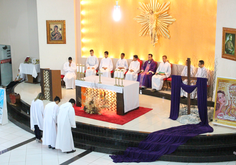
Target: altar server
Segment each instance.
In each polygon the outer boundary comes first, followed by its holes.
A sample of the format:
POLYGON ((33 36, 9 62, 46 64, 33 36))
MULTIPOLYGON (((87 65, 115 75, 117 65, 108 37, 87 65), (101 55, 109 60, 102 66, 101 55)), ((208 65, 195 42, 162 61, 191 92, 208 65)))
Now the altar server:
MULTIPOLYGON (((181 76, 187 76, 188 69, 187 65, 187 61, 186 59, 186 64, 184 65, 186 65, 182 71, 181 76)), ((193 77, 194 76, 194 72, 192 71, 194 71, 194 67, 191 65, 191 61, 190 63, 190 76, 193 77)), ((185 92, 182 88, 181 90, 181 97, 187 97, 187 92, 185 92)), ((188 84, 188 80, 186 79, 182 82, 187 85, 188 84)))
POLYGON ((152 78, 152 91, 161 90, 163 85, 163 79, 166 78, 170 77, 171 73, 171 66, 169 62, 167 62, 167 56, 166 55, 162 56, 163 63, 162 61, 157 69, 155 74, 152 78))
POLYGON ((69 61, 65 63, 63 68, 65 72, 65 73, 64 82, 65 80, 66 89, 74 89, 75 87, 76 71, 76 64, 73 62, 71 57, 69 57, 68 60, 69 61))
POLYGON ((138 80, 140 83, 140 87, 144 88, 149 87, 147 88, 151 87, 151 80, 153 75, 156 70, 157 66, 157 63, 153 60, 153 56, 152 54, 148 54, 148 61, 146 61, 142 67, 140 75, 138 76, 138 80))
POLYGON ((43 134, 43 145, 48 145, 49 148, 55 149, 56 138, 57 132, 57 125, 56 127, 57 121, 57 116, 59 111, 59 107, 58 104, 60 103, 60 99, 57 95, 54 99, 54 102, 49 103, 45 106, 44 115, 44 120, 43 129, 44 127, 43 134))
POLYGON ((135 55, 133 56, 133 60, 130 64, 128 72, 126 74, 125 80, 137 81, 138 74, 140 71, 140 62, 138 61, 138 57, 139 56, 135 55))
MULTIPOLYGON (((204 66, 204 61, 202 60, 200 60, 198 64, 198 66, 199 66, 196 74, 195 77, 204 78, 208 78, 208 72, 206 68, 204 66)), ((192 99, 197 98, 197 89, 196 89, 190 94, 190 98, 192 99)), ((191 83, 191 85, 195 85, 196 84, 196 80, 192 80, 191 83)))
MULTIPOLYGON (((118 60, 116 64, 116 70, 121 70, 125 73, 127 71, 128 67, 128 63, 126 59, 124 59, 125 55, 125 53, 121 53, 121 59, 118 60)), ((114 74, 116 74, 115 72, 114 74)))
POLYGON ((42 137, 41 131, 43 131, 43 121, 44 109, 44 105, 42 99, 43 101, 44 97, 42 93, 39 93, 37 97, 31 102, 30 113, 30 122, 31 130, 35 130, 34 131, 36 137, 36 141, 40 143, 43 141, 41 139, 42 137))
POLYGON ((74 99, 70 99, 69 102, 65 103, 60 106, 57 120, 58 128, 56 143, 56 149, 60 149, 62 152, 71 153, 75 152, 74 143, 71 128, 76 128, 75 117, 75 112, 73 106, 75 105, 75 101, 74 99))
POLYGON ((107 77, 111 77, 111 72, 113 69, 113 65, 112 61, 108 56, 109 52, 107 51, 104 52, 105 58, 102 59, 100 65, 100 70, 102 73, 102 75, 100 76, 107 77))
POLYGON ((90 51, 90 57, 87 58, 86 63, 86 77, 93 75, 96 75, 96 69, 97 69, 99 64, 98 59, 95 55, 94 57, 94 51, 92 48, 90 51))

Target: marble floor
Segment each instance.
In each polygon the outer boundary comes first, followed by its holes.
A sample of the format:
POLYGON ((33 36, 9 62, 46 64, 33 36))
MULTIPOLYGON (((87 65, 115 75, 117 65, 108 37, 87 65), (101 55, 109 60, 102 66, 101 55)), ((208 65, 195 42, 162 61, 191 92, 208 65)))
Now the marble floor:
MULTIPOLYGON (((144 95, 139 95, 139 100, 140 106, 149 108, 153 108, 153 110, 127 123, 123 125, 114 124, 87 118, 76 116, 76 121, 96 125, 107 127, 138 131, 147 132, 153 132, 159 130, 181 125, 178 121, 174 121, 169 119, 170 105, 170 101, 165 99, 150 96, 144 95)), ((24 82, 15 87, 15 92, 21 94, 21 99, 30 104, 32 100, 36 97, 38 93, 40 93, 41 89, 39 84, 30 84, 24 82)), ((217 126, 210 123, 210 124, 214 129, 214 133, 206 133, 209 134, 217 134, 236 133, 236 129, 221 126, 217 126)), ((66 102, 71 98, 75 98, 75 90, 71 89, 67 90, 64 87, 62 90, 62 96, 63 98, 60 105, 66 102)), ((44 101, 45 105, 50 101, 44 101)))
POLYGON ((89 152, 82 149, 76 148, 76 153, 67 154, 63 153, 59 150, 55 150, 49 149, 31 138, 35 136, 27 132, 13 124, 14 123, 9 122, 8 124, 4 125, 0 125, 0 165, 69 165, 67 164, 76 165, 111 165, 115 164, 128 165, 184 165, 195 165, 199 164, 204 165, 236 165, 236 161, 229 162, 207 163, 179 163, 162 161, 158 161, 150 163, 113 163, 108 154, 101 153, 95 152, 89 152), (31 141, 27 142, 26 141, 31 139, 31 141))

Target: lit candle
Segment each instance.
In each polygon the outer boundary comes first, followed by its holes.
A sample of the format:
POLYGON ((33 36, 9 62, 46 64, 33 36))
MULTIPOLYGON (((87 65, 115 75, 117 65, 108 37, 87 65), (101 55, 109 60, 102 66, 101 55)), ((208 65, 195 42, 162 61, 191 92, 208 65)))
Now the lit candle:
POLYGON ((80 63, 80 67, 79 72, 82 72, 82 67, 80 63))
POLYGON ((121 71, 120 75, 121 74, 120 78, 123 79, 124 77, 124 73, 122 69, 121 71))
POLYGON ((115 70, 114 77, 115 78, 117 78, 117 70, 115 70))
POLYGON ((85 67, 83 64, 82 69, 82 73, 84 73, 85 67))
POLYGON ((118 70, 117 74, 117 78, 120 78, 121 74, 120 70, 118 70))

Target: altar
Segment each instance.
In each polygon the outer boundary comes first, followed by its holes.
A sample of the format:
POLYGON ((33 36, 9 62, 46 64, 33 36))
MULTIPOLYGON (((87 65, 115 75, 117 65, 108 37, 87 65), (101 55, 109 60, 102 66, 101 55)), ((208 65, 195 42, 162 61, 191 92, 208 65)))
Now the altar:
POLYGON ((90 92, 94 90, 98 91, 101 90, 106 92, 106 94, 107 98, 108 96, 110 109, 115 110, 118 115, 124 115, 128 112, 139 108, 139 82, 126 80, 123 81, 123 87, 119 86, 115 86, 115 79, 111 78, 102 77, 102 82, 103 83, 99 84, 99 77, 97 76, 90 76, 83 79, 86 81, 78 80, 75 81, 76 89, 76 102, 77 106, 81 107, 82 106, 79 100, 83 97, 82 96, 83 91, 94 93, 95 92, 90 92))

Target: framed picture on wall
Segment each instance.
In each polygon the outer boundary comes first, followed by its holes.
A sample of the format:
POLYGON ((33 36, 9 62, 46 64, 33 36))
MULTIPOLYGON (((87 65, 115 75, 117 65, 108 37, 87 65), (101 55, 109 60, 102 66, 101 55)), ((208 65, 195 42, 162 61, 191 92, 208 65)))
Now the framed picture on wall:
POLYGON ((46 21, 47 31, 47 44, 66 44, 66 37, 65 24, 65 20, 48 20, 46 21))
POLYGON ((223 28, 223 32, 222 45, 222 58, 230 59, 231 60, 235 60, 236 62, 235 44, 236 46, 236 29, 230 28, 223 28))

